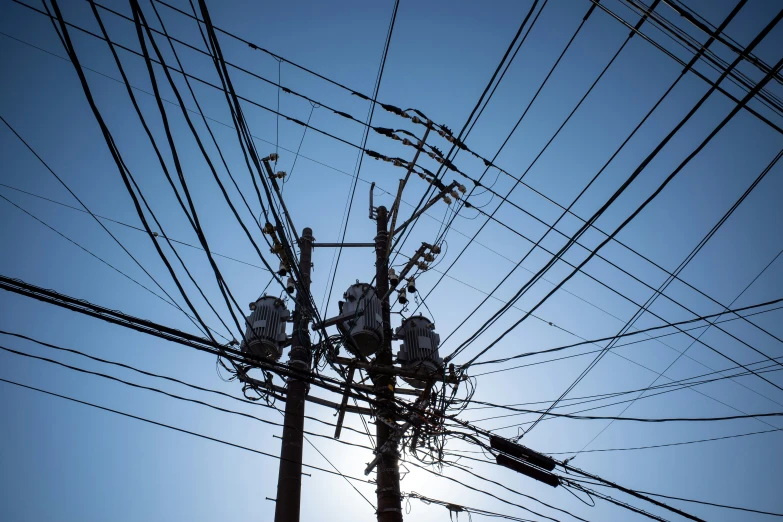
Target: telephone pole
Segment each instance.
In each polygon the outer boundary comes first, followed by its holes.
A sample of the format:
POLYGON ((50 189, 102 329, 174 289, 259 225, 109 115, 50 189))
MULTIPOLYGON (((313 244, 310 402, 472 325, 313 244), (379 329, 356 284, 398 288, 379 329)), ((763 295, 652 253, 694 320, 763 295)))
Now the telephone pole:
MULTIPOLYGON (((304 418, 308 386, 305 380, 290 377, 287 384, 283 433, 282 437, 275 516, 275 522, 300 522, 300 512, 304 418)), ((296 296, 289 362, 289 367, 306 372, 311 369, 311 344, 308 331, 309 313, 308 299, 309 293, 313 237, 311 228, 304 228, 299 244, 300 248, 300 259, 299 270, 301 277, 296 296)))
MULTIPOLYGON (((395 381, 395 377, 388 373, 377 373, 372 376, 377 399, 380 406, 376 414, 376 446, 380 454, 376 476, 377 492, 377 522, 402 522, 400 483, 397 446, 393 436, 393 429, 390 425, 394 425, 393 405, 395 381)), ((393 369, 392 344, 392 335, 388 273, 388 248, 389 238, 387 209, 382 206, 377 208, 376 221, 377 225, 377 234, 375 239, 376 259, 376 294, 383 298, 381 306, 383 325, 383 339, 381 347, 376 356, 375 365, 393 369)))

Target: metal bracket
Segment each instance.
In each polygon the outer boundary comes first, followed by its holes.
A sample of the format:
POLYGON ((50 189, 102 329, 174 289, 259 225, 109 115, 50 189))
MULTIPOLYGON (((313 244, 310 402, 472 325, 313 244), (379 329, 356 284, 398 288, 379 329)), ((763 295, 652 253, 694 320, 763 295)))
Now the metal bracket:
POLYGON ((372 221, 373 220, 375 219, 374 210, 375 210, 373 202, 373 196, 375 184, 375 182, 372 182, 371 184, 369 196, 369 217, 372 221))
POLYGON ((339 410, 334 437, 336 439, 340 438, 341 431, 348 399, 348 394, 350 390, 350 386, 353 382, 354 373, 356 368, 356 365, 350 365, 346 381, 345 393, 343 395, 339 410))

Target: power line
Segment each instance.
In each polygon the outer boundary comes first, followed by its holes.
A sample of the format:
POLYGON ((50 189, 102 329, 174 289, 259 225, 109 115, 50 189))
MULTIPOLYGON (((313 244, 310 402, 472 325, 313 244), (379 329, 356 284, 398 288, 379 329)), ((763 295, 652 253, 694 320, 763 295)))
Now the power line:
MULTIPOLYGON (((591 354, 601 352, 603 348, 600 349, 573 355, 562 357, 516 366, 499 369, 472 375, 473 379, 482 376, 537 365, 591 354)), ((682 332, 674 332, 648 337, 648 338, 622 344, 618 344, 615 348, 619 348, 674 335, 682 332)), ((778 307, 767 310, 746 315, 753 316, 783 309, 783 307, 778 307)), ((685 331, 691 331, 707 327, 706 325, 685 329, 685 331)), ((716 322, 722 323, 739 320, 739 318, 731 318, 716 322)), ((613 351, 609 354, 620 356, 613 351)), ((630 359, 625 359, 633 363, 630 359)))
MULTIPOLYGON (((281 424, 241 412, 220 407, 202 401, 180 396, 155 388, 141 385, 105 374, 87 370, 51 359, 37 356, 0 346, 0 349, 9 353, 55 364, 68 369, 87 374, 97 376, 136 388, 143 389, 164 395, 179 400, 190 402, 226 413, 233 414, 252 419, 274 426, 283 426, 281 424)), ((194 385, 174 378, 140 370, 134 367, 95 357, 76 350, 64 348, 30 338, 24 335, 1 331, 1 333, 26 339, 51 348, 72 353, 105 363, 129 369, 142 374, 175 382, 199 390, 228 397, 244 403, 249 402, 225 393, 194 385)), ((303 430, 304 434, 335 440, 345 445, 368 449, 372 448, 336 439, 329 436, 303 430)), ((537 501, 548 507, 569 514, 570 513, 540 501, 530 496, 522 494, 510 489, 506 488, 513 492, 517 493, 537 501)), ((274 406, 250 402, 255 405, 267 407, 277 410, 274 406)), ((318 449, 313 446, 330 464, 334 466, 318 449)), ((465 486, 470 487, 459 481, 446 477, 465 486)), ((337 473, 347 479, 340 471, 336 468, 337 473)), ((585 520, 572 514, 576 519, 585 520)), ((410 464, 425 469, 415 463, 410 464)), ((519 507, 523 507, 516 504, 511 504, 519 507)), ((319 420, 325 424, 332 425, 319 420)))
POLYGON ((450 519, 453 512, 457 514, 464 512, 470 514, 476 514, 488 517, 521 522, 534 522, 534 521, 513 516, 496 513, 449 502, 442 501, 421 495, 415 492, 410 492, 410 493, 403 495, 409 499, 418 499, 427 505, 434 504, 445 507, 449 511, 450 519))
MULTIPOLYGON (((472 128, 470 124, 482 104, 487 105, 491 99, 498 85, 503 78, 524 42, 538 19, 546 4, 545 0, 523 37, 522 32, 538 4, 538 0, 534 1, 520 25, 514 37, 509 45, 490 79, 459 133, 453 140, 452 145, 444 158, 449 161, 454 160, 462 147, 459 147, 468 136, 472 128), (487 98, 487 94, 498 76, 500 74, 494 88, 487 98), (509 56, 514 47, 517 48, 509 60, 509 56)), ((401 231, 398 240, 392 244, 392 251, 398 245, 402 246, 410 235, 412 229, 418 221, 418 216, 408 228, 408 236, 401 238, 406 232, 405 228, 401 231)), ((436 185, 431 184, 425 191, 419 202, 414 209, 414 214, 420 209, 436 185)), ((433 182, 439 182, 442 177, 442 173, 447 161, 443 161, 433 177, 433 182)))
MULTIPOLYGON (((689 68, 692 67, 698 57, 698 54, 680 74, 675 81, 647 113, 609 159, 593 177, 590 182, 586 185, 568 207, 562 207, 564 211, 551 225, 541 222, 549 227, 542 236, 495 288, 491 293, 492 295, 514 272, 541 243, 548 235, 550 231, 555 230, 568 240, 572 239, 556 229, 557 225, 566 214, 571 212, 572 208, 576 203, 615 158, 684 76, 689 68)), ((519 178, 517 178, 520 182, 541 156, 573 115, 630 40, 635 33, 631 32, 569 115, 519 178)), ((473 315, 488 299, 484 299, 459 325, 444 341, 444 343, 473 315)), ((464 343, 449 355, 447 359, 452 360, 469 345, 464 343)), ((645 21, 647 17, 642 17, 635 27, 639 29, 645 21)), ((442 277, 430 290, 427 295, 431 294, 434 289, 442 279, 442 277)), ((660 268, 660 266, 643 256, 637 254, 660 268)), ((727 24, 733 15, 733 12, 724 23, 727 24)), ((708 41, 703 48, 705 49, 712 43, 708 41)))
MULTIPOLYGON (((702 239, 673 273, 654 293, 647 301, 621 329, 620 333, 627 332, 637 319, 643 315, 674 279, 675 275, 680 273, 714 235, 745 199, 757 186, 760 182, 770 171, 783 155, 782 149, 731 207, 702 239)), ((563 394, 561 398, 571 391, 603 357, 607 351, 611 349, 616 342, 614 338, 604 349, 563 394)), ((767 355, 720 327, 715 327, 722 332, 758 353, 770 359, 767 355)), ((697 337, 687 334, 693 341, 680 355, 684 354, 696 342, 704 344, 700 339, 704 332, 697 337)), ((708 346, 712 350, 726 358, 735 362, 724 354, 708 346)), ((765 381, 780 389, 777 385, 768 380, 761 377, 765 381)), ((536 426, 534 422, 530 429, 536 426)), ((661 375, 669 368, 667 367, 661 375)), ((679 357, 672 364, 678 361, 679 357)))
MULTIPOLYGON (((650 262, 652 263, 659 268, 663 270, 666 270, 662 267, 661 267, 648 258, 640 254, 623 243, 618 241, 618 243, 638 255, 650 262)), ((48 54, 52 54, 52 55, 68 61, 67 58, 60 57, 60 56, 45 50, 32 45, 32 44, 27 43, 10 36, 9 37, 31 46, 48 53, 48 54)), ((501 254, 480 242, 476 241, 473 241, 484 248, 489 250, 497 255, 498 255, 505 258, 506 257, 501 254)), ((336 170, 346 175, 353 177, 352 175, 346 172, 341 171, 338 169, 334 169, 334 167, 331 167, 311 158, 306 158, 308 159, 322 165, 326 166, 331 169, 336 170)), ((528 185, 523 182, 521 183, 527 188, 534 191, 535 192, 543 197, 547 199, 551 202, 555 204, 558 204, 545 196, 528 185)), ((84 69, 91 70, 97 73, 119 82, 122 83, 122 81, 117 79, 113 78, 112 77, 91 69, 86 68, 84 69)), ((221 124, 230 128, 235 128, 228 125, 226 124, 217 120, 211 119, 213 118, 207 118, 209 119, 216 122, 221 124)), ((453 226, 449 225, 449 228, 462 235, 466 237, 468 237, 467 235, 453 228, 453 226)), ((137 90, 141 90, 141 92, 145 92, 147 94, 151 96, 155 96, 153 94, 143 90, 133 87, 133 88, 137 90)), ((695 288, 693 289, 701 293, 707 297, 714 301, 710 296, 708 296, 699 290, 695 288)), ((427 214, 427 216, 440 222, 443 223, 443 222, 434 217, 427 214)), ((178 105, 174 102, 172 102, 164 99, 167 103, 172 103, 170 104, 178 105)), ((681 280, 683 283, 693 288, 690 284, 686 282, 681 280)), ((584 301, 586 302, 592 306, 596 306, 594 304, 589 302, 590 301, 584 301)), ((609 313, 599 307, 596 307, 600 310, 606 313, 609 313)), ((358 179, 366 183, 370 183, 369 182, 360 178, 358 179)), ((599 255, 598 257, 608 262, 609 261, 605 259, 599 255)), ((584 299, 574 294, 572 294, 581 299, 584 300, 584 299)), ((259 138, 253 137, 256 139, 261 139, 262 141, 266 141, 259 138)), ((189 112, 194 112, 196 111, 192 111, 188 109, 189 112)), ((387 191, 384 191, 388 194, 391 194, 387 191)), ((571 294, 572 293, 565 290, 566 292, 571 294)), ((219 254, 214 254, 213 252, 213 255, 221 255, 219 254)), ((592 277, 588 274, 587 273, 588 277, 592 277)), ((604 284, 599 281, 597 281, 601 284, 604 284)), ((580 219, 579 216, 575 216, 580 219)), ((525 210, 523 209, 519 208, 521 209, 519 210, 525 210)), ((510 203, 513 205, 513 203, 509 202, 510 203)), ((194 246, 192 245, 187 245, 190 246, 194 246)), ((451 276, 447 276, 450 277, 451 279, 451 276)), ((559 230, 558 233, 560 233, 559 230)), ((267 142, 270 143, 272 142, 267 142)), ((289 151, 292 152, 294 151, 289 151)), ((564 208, 566 207, 561 207, 564 208)), ((199 247, 194 247, 197 248, 199 247)), ((615 266, 617 265, 612 265, 615 266)), ((608 314, 611 315, 613 314, 608 314)))
POLYGON ((783 517, 783 513, 776 513, 748 508, 715 503, 697 500, 671 496, 654 493, 645 492, 639 491, 642 493, 653 496, 663 498, 711 506, 718 507, 725 509, 736 510, 741 511, 761 514, 779 517, 783 517))
MULTIPOLYGON (((186 302, 196 316, 203 325, 201 318, 178 279, 176 273, 157 242, 146 218, 133 187, 136 183, 130 171, 125 163, 109 130, 96 104, 89 86, 70 38, 67 25, 64 21, 56 0, 52 0, 52 7, 56 16, 49 15, 56 30, 59 24, 58 34, 79 78, 83 93, 100 128, 107 146, 120 174, 126 189, 132 200, 137 213, 157 252, 186 302)), ((188 197, 187 188, 183 186, 188 197)), ((152 86, 157 89, 154 81, 152 86)), ((48 13, 48 6, 44 5, 48 13)), ((155 220, 160 229, 160 224, 155 220)), ((103 26, 99 19, 102 30, 103 26)))
MULTIPOLYGON (((70 365, 52 359, 36 356, 1 346, 0 349, 9 353, 55 364, 68 369, 82 373, 97 376, 136 388, 150 391, 167 396, 171 398, 204 406, 221 412, 255 420, 273 426, 283 427, 283 424, 272 421, 242 412, 221 407, 202 401, 177 395, 155 388, 141 385, 98 372, 94 372, 70 365)), ((338 442, 343 445, 357 447, 370 450, 369 447, 334 438, 330 436, 302 430, 302 433, 338 442)), ((307 439, 313 447, 335 470, 341 476, 348 481, 349 477, 345 476, 330 460, 307 439)), ((372 506, 371 502, 349 481, 350 485, 372 506)), ((192 387, 199 388, 192 385, 182 383, 192 387)), ((271 407, 279 412, 278 408, 271 407)), ((203 389, 206 391, 219 392, 203 389)))
MULTIPOLYGON (((630 24, 608 8, 598 0, 590 0, 592 4, 596 6, 608 14, 613 18, 651 44, 666 55, 671 58, 679 64, 684 66, 685 62, 630 24)), ((702 79, 709 85, 728 97, 737 104, 740 100, 723 89, 716 87, 719 82, 710 80, 707 76, 692 69, 695 75, 702 79)), ((780 133, 783 133, 783 129, 756 111, 751 108, 746 109, 753 114, 761 121, 780 133)), ((750 45, 741 52, 737 62, 744 60, 746 55, 751 52, 750 45)), ((729 77, 732 67, 728 67, 726 71, 722 72, 721 77, 725 74, 729 77)), ((777 78, 778 73, 774 71, 768 71, 777 78)), ((747 92, 759 90, 754 88, 747 92)))
MULTIPOLYGON (((631 0, 626 0, 624 6, 635 13, 650 16, 653 26, 677 44, 689 52, 698 52, 701 46, 699 41, 658 13, 654 11, 654 5, 648 8, 644 3, 631 0)), ((783 111, 780 98, 773 93, 766 89, 760 89, 759 94, 759 101, 765 106, 780 115, 783 111)), ((745 91, 753 87, 753 79, 738 69, 730 73, 729 80, 745 91)), ((719 73, 729 64, 710 50, 703 54, 704 60, 708 66, 719 73)), ((719 35, 722 30, 708 35, 711 39, 717 40, 725 44, 725 40, 719 35)), ((744 50, 737 48, 732 50, 741 55, 744 50)), ((749 58, 749 63, 753 63, 749 58)))
MULTIPOLYGON (((239 398, 231 394, 197 385, 172 377, 140 369, 134 366, 107 359, 94 356, 72 348, 68 348, 39 340, 23 334, 0 330, 0 334, 6 335, 26 340, 48 348, 62 352, 71 353, 90 360, 117 367, 129 370, 142 375, 172 382, 200 391, 228 398, 249 405, 271 409, 276 409, 271 405, 264 402, 239 398)), ((334 428, 336 425, 311 416, 305 416, 306 419, 334 428)), ((345 426, 342 428, 360 434, 364 433, 349 426, 345 426)), ((324 436, 316 433, 306 432, 306 433, 317 436, 324 436)))
MULTIPOLYGON (((88 214, 90 213, 84 210, 28 191, 26 191, 0 182, 0 186, 34 197, 39 199, 83 213, 88 214)), ((121 221, 98 214, 93 215, 102 220, 109 221, 140 232, 147 233, 144 229, 121 221)), ((226 259, 257 268, 262 270, 269 271, 263 267, 219 253, 211 252, 215 256, 222 257, 226 259)), ((170 237, 166 237, 172 242, 203 251, 201 247, 179 240, 170 237)))
MULTIPOLYGON (((84 401, 67 396, 2 378, 0 378, 0 382, 4 382, 10 384, 23 388, 35 391, 48 395, 98 409, 125 417, 161 427, 228 446, 279 460, 283 460, 279 456, 241 445, 174 426, 117 410, 98 405, 90 402, 84 401)), ((345 477, 358 482, 369 483, 366 479, 354 477, 316 466, 302 463, 302 466, 333 475, 345 477)))
MULTIPOLYGON (((7 120, 0 115, 0 119, 39 161, 76 200, 83 208, 86 213, 90 214, 93 218, 136 264, 172 302, 177 303, 173 298, 122 243, 108 229, 74 192, 70 188, 65 182, 43 159, 32 147, 14 128, 7 120)), ((190 306, 191 310, 198 319, 197 323, 177 304, 177 308, 181 310, 201 332, 209 331, 208 326, 198 318, 198 314, 192 306, 190 306)), ((175 277, 175 281, 180 289, 181 293, 183 292, 178 282, 175 277)), ((148 235, 151 235, 148 230, 148 235)))
MULTIPOLYGON (((339 241, 341 244, 336 253, 336 262, 334 255, 332 266, 330 267, 331 281, 329 288, 328 295, 322 303, 322 307, 325 314, 328 309, 343 249, 342 244, 345 240, 349 221, 364 156, 363 152, 366 148, 369 132, 376 106, 376 102, 371 102, 367 118, 367 126, 364 131, 361 145, 356 162, 354 178, 350 191, 350 195, 346 204, 346 208, 342 222, 342 234, 339 241)), ((399 4, 399 0, 395 1, 379 66, 373 93, 373 99, 377 98, 383 76, 394 27, 396 21, 399 4)))
MULTIPOLYGON (((632 132, 620 146, 617 150, 608 161, 596 175, 593 179, 577 198, 578 199, 587 189, 590 185, 603 171, 620 151, 630 139, 642 125, 652 113, 660 104, 685 75, 689 67, 692 67, 698 57, 698 55, 693 58, 686 67, 680 74, 673 84, 670 86, 664 94, 647 114, 635 128, 632 132)), ((578 244, 578 242, 576 239, 585 229, 585 227, 590 226, 594 223, 596 216, 593 216, 590 220, 586 221, 584 226, 580 230, 573 238, 568 237, 561 233, 565 237, 569 240, 566 246, 562 248, 559 254, 555 254, 553 260, 549 263, 553 263, 556 258, 562 260, 562 254, 570 245, 574 243, 574 242, 578 244)), ((476 337, 478 333, 474 333, 469 339, 461 344, 448 358, 453 358, 457 354, 466 348, 476 337)), ((489 321, 485 322, 481 329, 478 330, 480 331, 487 328, 491 321, 494 321, 496 317, 500 317, 497 315, 508 309, 508 305, 505 305, 498 313, 497 311, 494 317, 489 321)), ((529 288, 531 284, 535 282, 539 277, 535 277, 529 281, 517 295, 511 302, 515 301, 521 293, 524 293, 524 289, 529 288)), ((674 128, 676 129, 666 138, 670 138, 673 134, 679 127, 674 128)), ((545 271, 542 268, 542 271, 535 276, 539 276, 545 271)), ((568 212, 570 211, 570 206, 568 208, 564 208, 565 211, 568 212)), ((613 235, 606 234, 609 238, 613 238, 613 235)), ((598 257, 608 262, 609 261, 604 258, 600 256, 598 257)), ((705 47, 711 43, 712 42, 706 42, 705 47)), ((619 269, 616 264, 610 263, 611 264, 619 269)), ((730 19, 734 12, 727 18, 730 19)), ((554 225, 550 227, 550 230, 554 228, 554 225)), ((658 149, 652 153, 655 154, 658 149)), ((687 116, 686 119, 687 120, 690 116, 687 116)), ((564 217, 561 214, 560 218, 564 217)), ((628 272, 623 270, 626 274, 628 272)), ((587 248, 588 252, 591 251, 587 248)), ((598 212, 596 215, 600 215, 598 212)), ((595 252, 593 255, 597 255, 595 252)), ((740 5, 741 8, 742 1, 740 5)), ((719 83, 717 81, 716 85, 719 83)), ((520 210, 525 210, 520 208, 520 210)), ((668 140, 664 140, 664 142, 666 141, 668 140)), ((571 206, 573 206, 572 202, 571 206)), ((545 234, 544 236, 546 236, 546 232, 545 234)), ((657 264, 653 263, 657 266, 657 264)), ((709 96, 709 91, 708 94, 709 96)), ((549 266, 551 265, 546 265, 549 266)))
MULTIPOLYGON (((578 343, 564 347, 578 346, 582 344, 591 343, 595 344, 596 340, 588 341, 584 338, 570 331, 543 318, 534 314, 531 316, 567 333, 585 341, 585 343, 578 343)), ((55 204, 61 205, 67 208, 84 212, 83 210, 71 206, 42 196, 0 183, 3 186, 55 204)), ((96 214, 97 217, 103 219, 125 226, 132 229, 146 233, 144 230, 129 224, 103 216, 98 215, 96 214)), ((611 313, 599 307, 575 294, 572 293, 567 290, 563 290, 566 292, 581 300, 582 300, 601 311, 615 318, 611 313)), ((258 268, 264 268, 251 263, 213 252, 211 253, 214 255, 219 256, 258 268)), ((473 286, 450 275, 447 275, 447 277, 484 294, 488 295, 487 293, 473 286)), ((514 369, 519 367, 513 367, 474 375, 474 377, 514 369)), ((168 238, 173 242, 180 243, 190 247, 202 250, 200 247, 171 238, 168 238)), ((474 365, 486 364, 495 362, 497 361, 487 361, 485 362, 479 362, 474 365)), ((652 339, 668 336, 674 334, 665 334, 665 335, 649 338, 652 339)), ((635 344, 635 342, 617 346, 619 347, 626 346, 630 344, 635 344)), ((597 352, 588 352, 578 355, 586 355, 592 353, 598 353, 597 352)), ((501 301, 501 303, 506 303, 495 296, 492 297, 495 299, 501 301)), ((669 326, 669 322, 665 325, 659 328, 664 328, 669 326)), ((525 311, 515 306, 513 307, 524 312, 525 311)), ((505 361, 510 359, 497 360, 500 362, 505 361)), ((489 248, 484 245, 476 242, 485 248, 489 248)), ((637 364, 636 362, 626 359, 630 362, 637 364)), ((457 233, 462 233, 458 230, 454 229, 457 233)), ((427 215, 433 219, 437 218, 427 215)), ((535 355, 535 353, 531 353, 528 355, 535 355)), ((500 254, 490 249, 492 251, 500 255, 500 254)), ((623 357, 613 353, 615 355, 624 358, 623 357)), ((746 316, 738 317, 739 318, 743 318, 746 316)), ((636 341, 640 343, 644 341, 636 341)), ((522 365, 526 367, 530 365, 522 365)), ((757 315, 755 314, 747 314, 750 315, 757 315)), ((546 353, 544 352, 536 352, 539 353, 546 353)), ((720 321, 721 323, 726 321, 720 321)), ((569 356, 569 358, 574 356, 569 356)))
MULTIPOLYGON (((81 301, 75 300, 54 292, 37 289, 35 297, 41 300, 77 311, 161 337, 204 351, 212 351, 202 343, 209 340, 200 340, 196 337, 146 321, 140 320, 81 301)), ((261 367, 274 368, 278 373, 289 374, 297 371, 279 364, 267 361, 255 363, 261 367)), ((22 288, 34 288, 29 285, 3 278, 0 282, 5 289, 15 291, 22 288), (10 285, 5 283, 15 283, 10 285)), ((333 380, 318 376, 318 381, 308 379, 309 382, 333 391, 344 393, 339 386, 330 386, 324 382, 333 380)), ((478 433, 488 435, 487 431, 471 426, 468 422, 458 421, 459 425, 470 428, 478 433)), ((233 357, 236 350, 226 348, 221 354, 227 357, 233 357)), ((580 470, 582 474, 598 480, 604 480, 580 470)), ((640 498, 665 506, 661 503, 636 494, 640 498)), ((615 484, 614 486, 624 491, 632 491, 615 484)), ((366 402, 375 403, 372 399, 362 397, 366 402)), ((408 410, 418 411, 407 405, 408 410)), ((350 389, 356 386, 347 384, 350 389)), ((449 477, 444 477, 450 480, 456 480, 449 477)), ((567 469, 577 469, 570 466, 567 469)), ((334 381, 339 385, 340 381, 334 381)), ((470 485, 464 485, 472 489, 470 485)), ((603 482, 614 484, 607 481, 603 482)))
MULTIPOLYGON (((622 222, 608 238, 604 240, 572 271, 552 290, 542 299, 521 319, 517 321, 468 362, 467 367, 494 346, 522 322, 580 270, 604 246, 644 209, 668 184, 740 110, 753 96, 755 92, 769 82, 771 75, 767 74, 763 80, 737 105, 730 112, 701 143, 695 150, 691 152, 667 178, 658 187, 655 191, 622 222)), ((711 88, 689 112, 687 116, 681 121, 640 165, 623 184, 595 214, 588 222, 593 222, 616 200, 674 135, 698 109, 715 89, 711 88)), ((783 16, 782 10, 769 25, 764 28, 749 46, 750 50, 766 35, 783 16)), ((573 238, 560 251, 558 255, 540 270, 534 278, 536 280, 553 265, 555 260, 559 259, 573 243, 573 238)), ((584 226, 575 234, 574 239, 583 234, 588 227, 584 226)), ((530 285, 526 285, 515 297, 516 300, 530 285)), ((783 66, 783 58, 776 66, 776 70, 783 66)))
MULTIPOLYGON (((686 389, 692 390, 696 386, 722 380, 729 378, 733 378, 747 375, 751 375, 750 371, 729 376, 706 379, 701 382, 687 383, 683 384, 676 388, 666 389, 653 394, 637 398, 623 400, 591 407, 570 412, 569 414, 575 414, 609 407, 620 404, 632 403, 639 399, 650 398, 655 396, 686 389)), ((515 427, 520 427, 545 421, 550 419, 545 418, 548 412, 552 410, 548 408, 545 410, 536 410, 543 417, 536 420, 497 428, 494 431, 515 427)), ((781 369, 772 369, 768 366, 753 371, 752 375, 757 376, 761 374, 781 371, 781 369)), ((563 408, 574 406, 585 403, 594 402, 602 399, 595 399, 559 406, 563 408)), ((718 402, 736 411, 746 414, 746 412, 738 408, 731 406, 727 403, 714 399, 718 402)), ((755 419, 769 426, 774 427, 774 425, 757 418, 755 419)), ((616 418, 624 418, 622 416, 627 407, 621 413, 617 414, 616 418)), ((525 433, 530 432, 529 428, 525 433)), ((669 383, 663 387, 670 385, 669 383)))
MULTIPOLYGON (((38 222, 51 230, 110 268, 160 299, 171 306, 176 308, 181 311, 185 312, 174 303, 166 299, 116 267, 85 247, 63 233, 44 221, 17 204, 0 194, 0 197, 38 222)), ((214 330, 209 329, 214 333, 227 341, 231 340, 214 330)), ((192 320, 196 319, 186 313, 192 320)))
MULTIPOLYGON (((663 370, 659 376, 654 379, 648 388, 652 387, 680 358, 683 355, 713 326, 715 326, 716 321, 712 321, 682 352, 663 370)), ((732 301, 728 306, 732 306, 755 282, 777 259, 783 252, 781 249, 774 257, 745 287, 732 301)), ((708 235, 709 238, 725 220, 730 213, 736 208, 752 189, 759 180, 761 179, 757 178, 753 185, 749 188, 721 221, 712 229, 708 235)), ((644 396, 645 390, 642 390, 637 398, 629 402, 620 414, 621 415, 630 408, 637 399, 644 396)), ((610 422, 583 447, 586 448, 600 436, 611 424, 610 422)), ((697 247, 695 253, 707 242, 704 239, 697 247)), ((684 268, 689 259, 688 259, 680 266, 684 268)), ((721 331, 726 332, 722 328, 718 327, 721 331)), ((783 154, 782 150, 778 157, 783 154)), ((669 284, 669 280, 664 284, 669 284)))
MULTIPOLYGON (((473 366, 502 363, 517 359, 559 351, 588 344, 594 344, 606 341, 611 341, 619 339, 638 335, 662 329, 676 327, 688 324, 704 321, 708 319, 719 317, 728 313, 738 313, 744 311, 750 310, 783 302, 783 298, 779 298, 774 300, 729 310, 725 310, 721 312, 702 316, 691 319, 664 324, 631 332, 622 333, 611 336, 590 340, 580 342, 553 348, 532 352, 527 352, 503 358, 478 362, 473 366)), ((710 327, 710 324, 698 326, 698 328, 710 327)))
MULTIPOLYGON (((621 47, 597 77, 577 104, 543 148, 507 192, 501 197, 501 201, 494 209, 488 218, 476 232, 428 292, 424 299, 429 296, 467 250, 474 239, 482 232, 519 184, 529 172, 597 84, 630 39, 628 37, 621 47)), ((562 59, 594 10, 592 5, 548 72, 546 76, 525 108, 522 114, 499 148, 492 160, 494 162, 503 150, 519 126, 562 59)), ((476 312, 503 283, 507 280, 535 249, 540 244, 539 240, 515 266, 496 286, 485 299, 474 308, 463 321, 459 322, 457 326, 442 343, 445 344, 452 335, 473 316, 476 312)), ((489 170, 488 165, 465 199, 465 206, 467 206, 467 200, 481 183, 489 170)), ((458 352, 456 351, 445 359, 451 361, 458 352)), ((449 222, 454 222, 459 211, 459 208, 449 222)))
MULTIPOLYGON (((632 451, 668 447, 693 444, 738 438, 761 434, 777 432, 783 430, 783 428, 774 428, 776 429, 765 430, 727 436, 672 443, 633 447, 621 448, 605 448, 607 449, 580 450, 579 453, 594 453, 603 452, 626 451, 632 451)), ((569 451, 567 452, 546 452, 550 455, 564 455, 568 454, 573 455, 577 451, 569 451)))
MULTIPOLYGON (((618 392, 605 393, 573 398, 565 400, 575 401, 553 407, 552 409, 571 407, 583 404, 596 402, 641 392, 663 390, 661 392, 628 400, 604 404, 585 410, 575 411, 570 413, 578 413, 585 411, 604 408, 619 404, 656 396, 662 394, 720 381, 722 380, 751 375, 751 372, 743 372, 706 379, 702 378, 739 368, 735 367, 691 377, 675 380, 654 386, 618 392), (693 379, 702 379, 697 381, 693 379)), ((538 404, 547 404, 554 401, 537 401, 530 403, 522 403, 510 405, 487 405, 486 407, 509 409, 513 410, 515 406, 538 404)), ((473 420, 472 423, 517 416, 527 412, 500 415, 473 420)), ((757 373, 767 373, 783 371, 781 368, 775 368, 772 364, 754 369, 757 373)), ((754 366, 767 361, 757 361, 747 366, 754 366)))

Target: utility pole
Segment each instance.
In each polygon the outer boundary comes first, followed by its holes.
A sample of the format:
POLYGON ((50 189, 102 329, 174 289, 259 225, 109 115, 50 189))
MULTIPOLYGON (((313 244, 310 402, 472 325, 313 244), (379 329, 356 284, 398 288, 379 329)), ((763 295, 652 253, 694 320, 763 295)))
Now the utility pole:
MULTIPOLYGON (((300 522, 300 510, 305 403, 308 392, 308 383, 304 380, 292 377, 288 381, 285 407, 284 424, 281 447, 275 517, 275 522, 300 522)), ((300 261, 299 270, 301 278, 297 292, 293 321, 293 330, 289 361, 288 366, 307 373, 311 367, 311 345, 308 329, 309 316, 308 297, 309 293, 313 237, 311 228, 304 228, 299 244, 300 248, 300 261)))
MULTIPOLYGON (((373 380, 376 396, 380 406, 376 414, 376 447, 378 448, 380 460, 377 467, 376 481, 377 487, 377 522, 402 522, 401 500, 397 445, 392 437, 393 429, 389 424, 394 424, 393 406, 395 379, 394 374, 384 373, 374 373, 373 380)), ((377 226, 377 234, 375 239, 376 259, 376 294, 383 298, 381 306, 383 325, 383 340, 382 345, 376 356, 376 365, 393 369, 392 342, 388 272, 388 248, 389 238, 387 209, 382 206, 377 208, 376 220, 377 226)))

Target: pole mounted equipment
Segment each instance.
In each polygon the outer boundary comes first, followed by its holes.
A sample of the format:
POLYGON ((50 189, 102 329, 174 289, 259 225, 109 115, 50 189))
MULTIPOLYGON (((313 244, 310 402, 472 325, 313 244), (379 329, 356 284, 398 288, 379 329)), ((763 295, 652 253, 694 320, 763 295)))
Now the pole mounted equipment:
MULTIPOLYGON (((396 338, 403 340, 402 344, 396 358, 404 369, 417 371, 417 373, 438 375, 443 373, 444 364, 439 354, 440 337, 435 331, 435 324, 425 317, 421 315, 407 318, 396 331, 396 338)), ((432 380, 421 378, 415 378, 402 376, 403 380, 415 388, 426 388, 432 380)))
POLYGON ((247 327, 246 333, 241 345, 241 350, 261 358, 276 361, 281 357, 287 338, 285 330, 286 324, 290 317, 290 313, 283 301, 273 296, 262 296, 249 305, 251 313, 246 319, 247 327))
POLYGON ((341 316, 348 318, 341 324, 354 343, 346 343, 346 347, 353 351, 358 350, 359 354, 365 357, 375 354, 381 347, 383 340, 383 320, 380 300, 375 289, 370 284, 357 282, 349 287, 343 295, 344 300, 339 309, 341 316))
POLYGON ((490 444, 491 448, 499 451, 549 471, 555 470, 556 461, 552 458, 532 450, 522 445, 497 436, 492 435, 490 438, 490 444))

